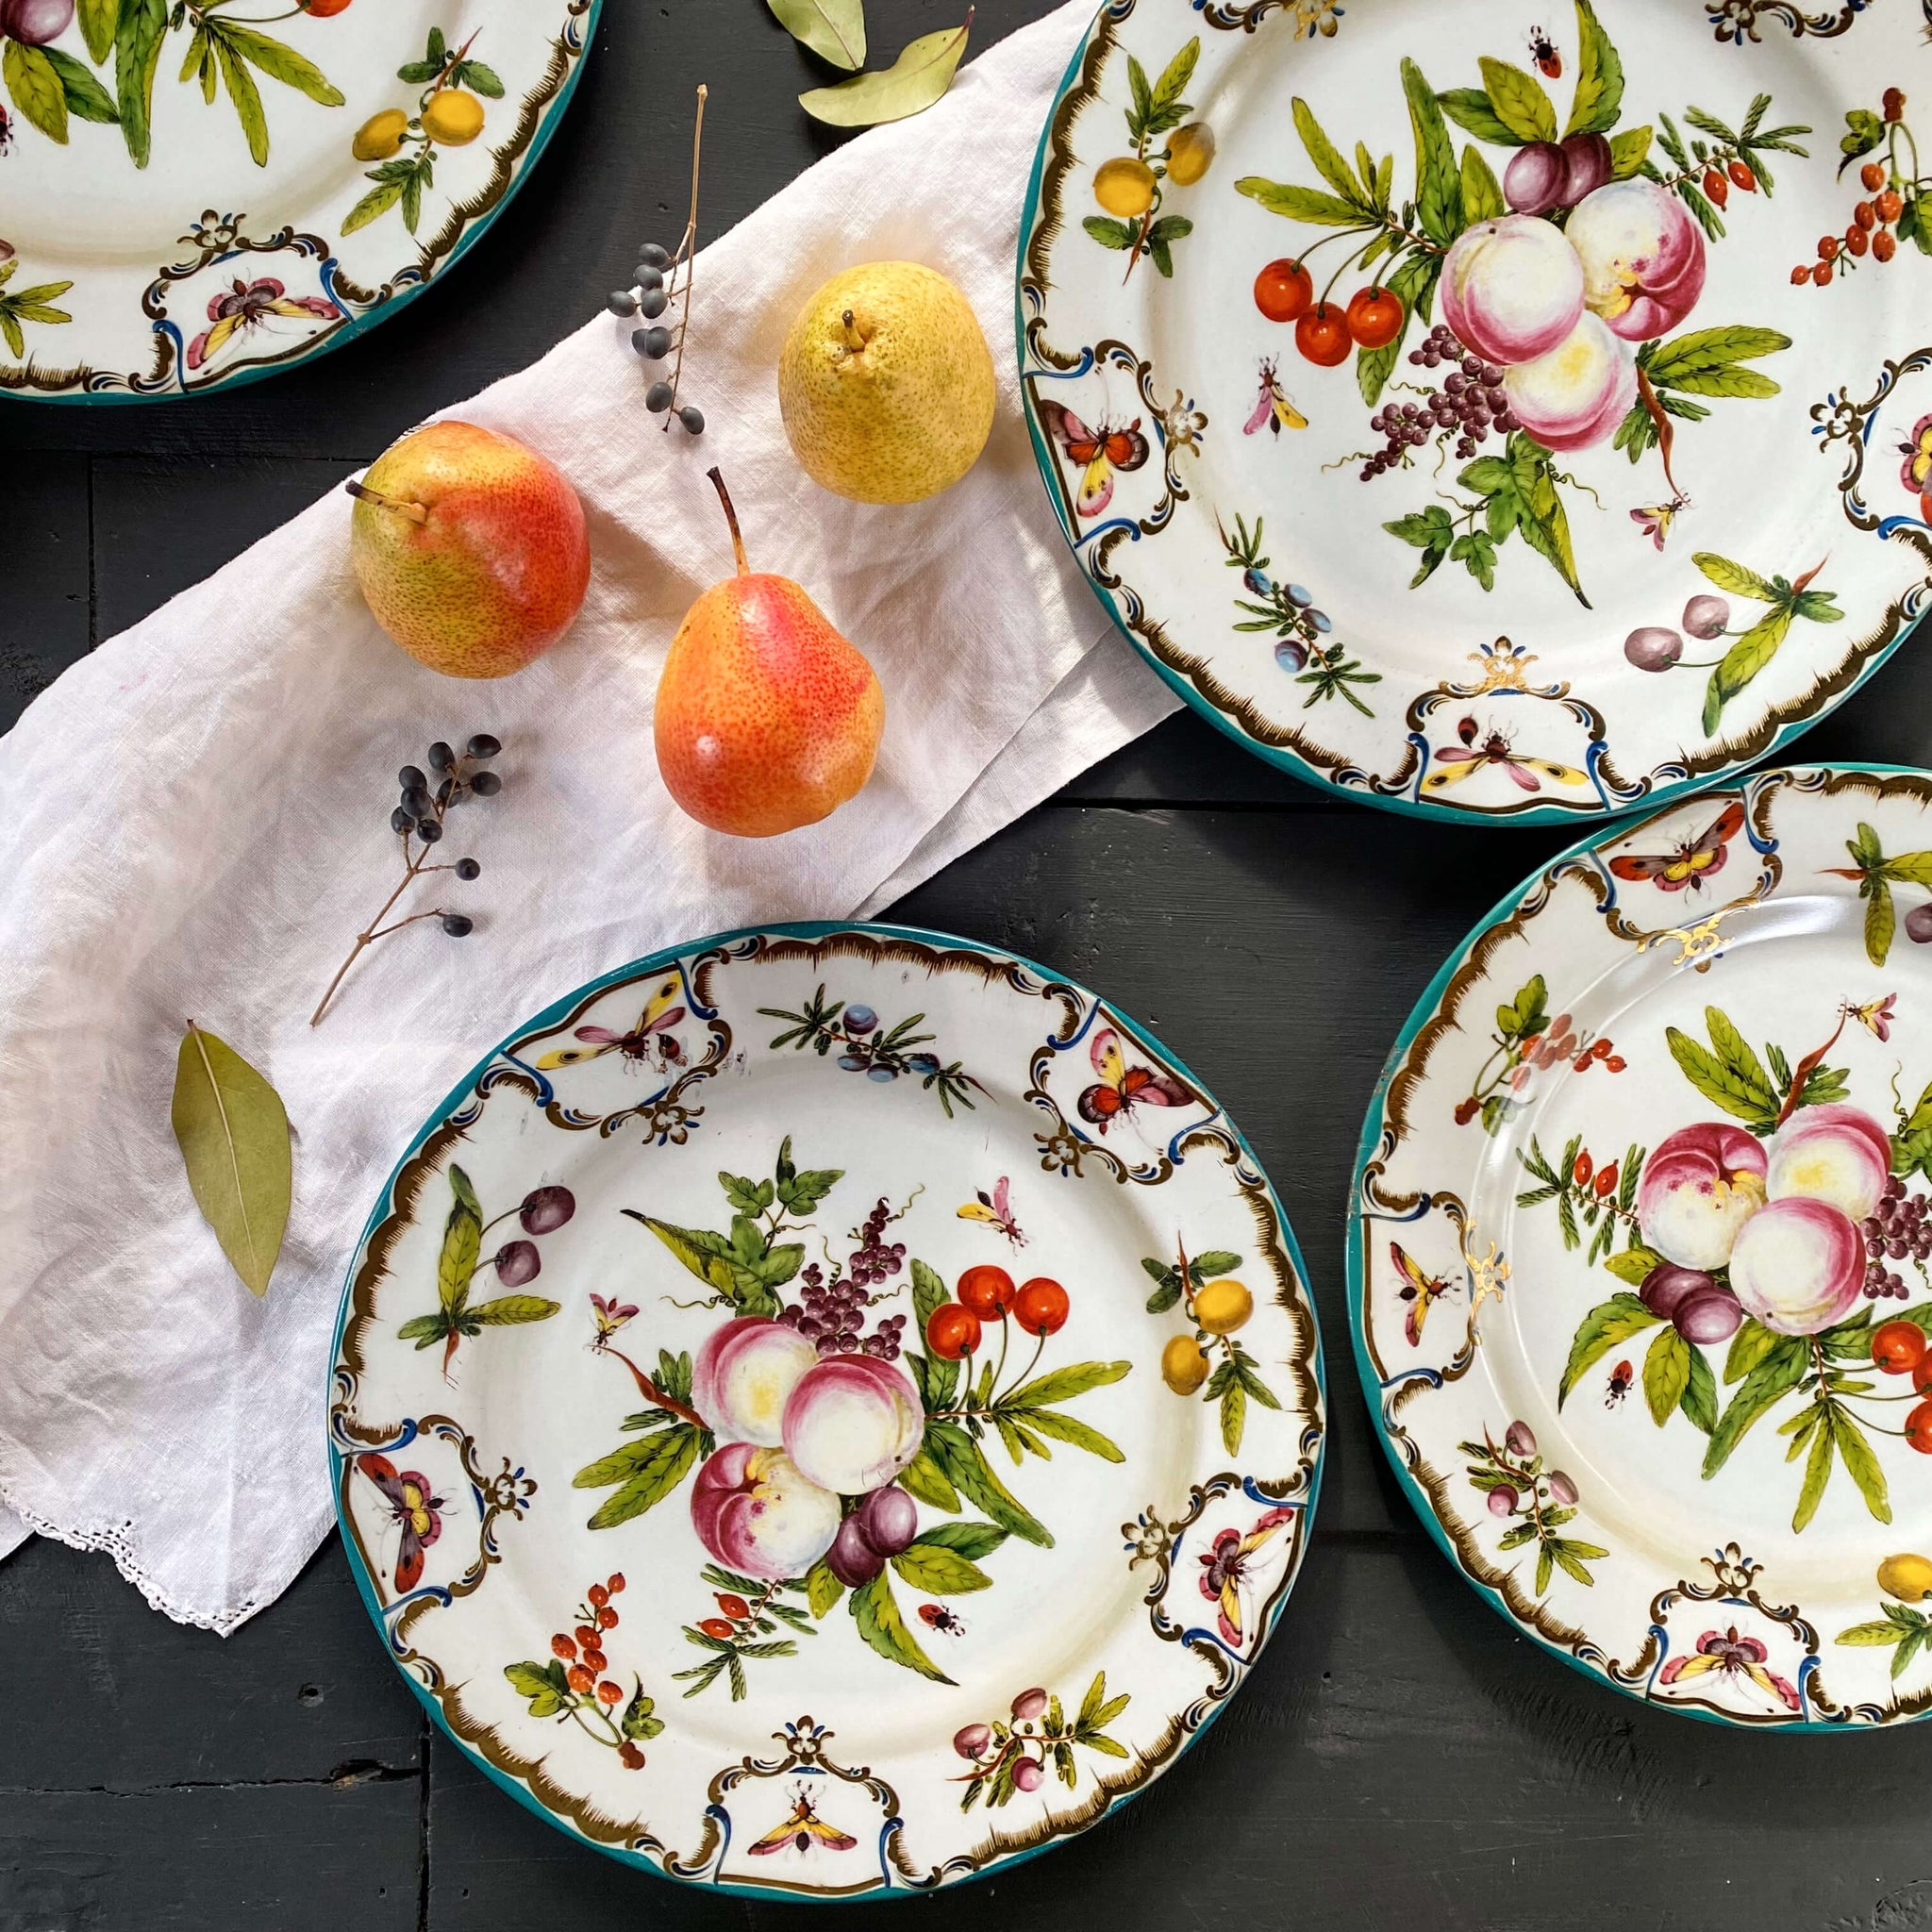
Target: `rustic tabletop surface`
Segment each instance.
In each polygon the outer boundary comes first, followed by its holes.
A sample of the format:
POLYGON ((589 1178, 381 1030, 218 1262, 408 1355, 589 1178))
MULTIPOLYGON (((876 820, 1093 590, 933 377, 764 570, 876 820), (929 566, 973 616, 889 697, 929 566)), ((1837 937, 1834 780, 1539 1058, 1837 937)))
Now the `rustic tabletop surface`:
MULTIPOLYGON (((1399 1494, 1371 1431, 1350 1357, 1342 1274, 1343 1219, 1357 1133, 1385 1051, 1441 958, 1491 905, 1564 841, 1555 834, 1420 824, 1328 798, 1273 773, 1188 714, 1158 729, 914 892, 891 916, 1014 948, 1101 990, 1168 1040, 1241 1122, 1288 1205, 1306 1254, 1327 1342, 1333 1431, 1312 1551, 1273 1643, 1224 1721, 1130 1810, 1013 1874, 922 1901, 846 1909, 841 1918, 950 1927, 1025 1920, 1114 1927, 1739 1928, 1878 1932, 1932 1924, 1932 1816, 1919 1774, 1932 1756, 1932 1727, 1832 1740, 1740 1734, 1644 1708, 1585 1681, 1514 1635, 1449 1568, 1399 1494)), ((152 1613, 107 1561, 37 1540, 0 1566, 0 1932, 495 1932, 774 1924, 788 1908, 679 1890, 575 1846, 499 1793, 433 1730, 379 1647, 333 1541, 281 1600, 225 1642, 152 1613)), ((820 76, 752 0, 611 0, 573 107, 530 180, 483 242, 395 321, 302 371, 188 404, 82 408, 0 399, 8 525, 0 580, 0 724, 78 657, 222 564, 375 455, 402 430, 537 357, 595 308, 645 236, 672 233, 685 177, 689 85, 708 78, 716 118, 705 172, 707 230, 714 235, 782 188, 826 145, 792 99, 820 76)), ((1932 663, 1911 646, 1799 747, 1805 757, 1932 763, 1932 663)), ((874 0, 873 39, 885 49, 957 20, 955 0, 874 0)), ((1047 0, 978 0, 976 50, 1046 8, 1047 0)))

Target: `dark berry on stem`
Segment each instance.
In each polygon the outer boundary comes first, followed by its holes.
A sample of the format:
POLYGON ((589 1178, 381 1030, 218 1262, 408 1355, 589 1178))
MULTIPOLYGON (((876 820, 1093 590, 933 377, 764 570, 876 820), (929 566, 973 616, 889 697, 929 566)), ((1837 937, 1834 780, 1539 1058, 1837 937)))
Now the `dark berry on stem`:
POLYGON ((466 748, 466 756, 473 759, 486 759, 493 758, 499 754, 502 748, 500 741, 491 734, 480 733, 473 736, 466 748))
POLYGON ((439 785, 435 795, 437 805, 446 806, 450 801, 455 791, 455 781, 451 778, 445 777, 439 785))
POLYGON ((637 274, 639 290, 646 293, 663 289, 664 284, 663 273, 654 265, 643 263, 639 266, 637 274))
POLYGON ((499 774, 487 770, 476 773, 470 781, 470 788, 477 796, 492 796, 501 791, 503 781, 499 774))
POLYGON ((654 319, 662 313, 667 305, 667 298, 662 289, 645 291, 640 301, 640 312, 648 319, 654 319))
POLYGON ((640 355, 651 359, 661 359, 669 353, 672 343, 672 331, 661 324, 633 331, 632 343, 640 355))
POLYGON ((414 765, 407 765, 398 772, 398 785, 406 794, 408 791, 426 788, 426 777, 422 769, 414 765))
POLYGON ((466 881, 472 881, 480 875, 480 864, 473 858, 465 858, 456 862, 455 871, 457 878, 466 881))
POLYGON ((419 823, 418 835, 425 844, 432 844, 441 840, 443 835, 443 827, 433 818, 427 818, 419 823))
POLYGON ((401 802, 402 808, 415 818, 422 818, 432 814, 433 808, 431 797, 425 787, 418 784, 404 791, 401 802))
POLYGON ((448 770, 455 763, 455 755, 452 748, 446 741, 437 741, 428 748, 427 762, 432 769, 441 772, 448 770))
POLYGON ((474 923, 468 916, 458 913, 445 913, 441 919, 441 926, 446 935, 457 938, 468 936, 473 930, 474 923))
POLYGON ((660 380, 652 384, 645 393, 645 407, 651 413, 662 413, 670 408, 674 394, 672 387, 669 383, 660 380))
POLYGON ((678 416, 681 425, 688 433, 693 436, 701 435, 705 427, 705 419, 701 410, 694 406, 687 405, 679 409, 678 416))
POLYGON ((630 290, 612 291, 607 297, 607 307, 611 314, 622 317, 627 316, 635 312, 637 308, 637 297, 630 290))
POLYGON ((391 825, 393 832, 406 833, 413 827, 414 820, 408 810, 399 806, 391 814, 391 825))
POLYGON ((661 269, 669 265, 671 258, 669 252, 658 244, 652 242, 643 245, 640 251, 640 260, 643 264, 661 269))

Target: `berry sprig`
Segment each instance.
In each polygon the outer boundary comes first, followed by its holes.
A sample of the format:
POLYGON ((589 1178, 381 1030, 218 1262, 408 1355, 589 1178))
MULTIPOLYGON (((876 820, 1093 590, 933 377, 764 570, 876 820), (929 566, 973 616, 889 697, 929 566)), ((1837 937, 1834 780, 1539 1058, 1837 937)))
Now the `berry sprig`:
POLYGON ((399 771, 400 801, 390 815, 391 829, 401 838, 404 875, 351 947, 311 1016, 310 1026, 319 1024, 347 973, 369 944, 421 920, 437 919, 447 937, 461 939, 474 931, 474 922, 468 915, 438 906, 385 924, 381 923, 412 883, 427 874, 448 872, 466 883, 480 875, 480 864, 472 857, 447 862, 432 862, 432 854, 444 836, 447 810, 472 797, 491 797, 502 791, 502 778, 486 765, 501 752, 500 741, 488 734, 473 735, 460 756, 443 740, 430 745, 427 755, 429 773, 411 763, 399 771))
POLYGON ((624 1591, 626 1579, 615 1572, 604 1583, 592 1583, 577 1607, 575 1629, 552 1634, 550 1660, 529 1660, 506 1666, 503 1674, 519 1694, 528 1700, 530 1716, 575 1723, 591 1740, 615 1751, 626 1770, 641 1770, 647 1761, 641 1744, 661 1734, 665 1723, 654 1715, 654 1700, 643 1692, 641 1678, 633 1674, 633 1690, 627 1696, 621 1684, 608 1674, 607 1641, 622 1621, 610 1599, 624 1591))
POLYGON ((668 432, 673 414, 689 435, 702 435, 706 418, 694 405, 677 406, 693 278, 703 123, 708 88, 701 83, 696 90, 696 113, 693 135, 690 208, 687 226, 675 251, 650 242, 641 249, 635 288, 613 291, 607 300, 610 312, 621 317, 641 315, 644 324, 632 331, 631 343, 641 358, 656 362, 675 356, 670 379, 654 380, 644 394, 646 409, 664 416, 663 429, 668 432), (679 304, 675 325, 659 320, 673 302, 679 304))
POLYGON ((1450 431, 1456 432, 1455 456, 1470 458, 1493 431, 1506 436, 1518 425, 1503 391, 1503 369, 1468 353, 1447 326, 1438 323, 1407 358, 1410 364, 1427 371, 1449 365, 1439 388, 1418 391, 1420 402, 1387 402, 1370 420, 1370 428, 1386 437, 1383 448, 1366 455, 1359 475, 1365 481, 1411 461, 1410 451, 1435 440, 1446 442, 1450 431))
POLYGON ((1858 178, 1867 194, 1854 205, 1852 219, 1842 235, 1821 236, 1814 261, 1795 264, 1790 273, 1791 285, 1829 286, 1836 276, 1852 274, 1868 254, 1879 264, 1892 260, 1901 239, 1924 239, 1921 229, 1921 197, 1927 184, 1920 176, 1916 142, 1904 120, 1905 94, 1894 86, 1882 95, 1882 116, 1857 108, 1846 116, 1850 131, 1840 145, 1846 158, 1840 170, 1883 145, 1884 158, 1864 160, 1858 178), (1909 170, 1900 150, 1901 136, 1909 154, 1909 170))
POLYGON ((849 1229, 847 1237, 857 1244, 842 1270, 833 1261, 829 1279, 820 1262, 808 1263, 801 1271, 800 1301, 781 1310, 778 1319, 814 1343, 821 1357, 856 1352, 890 1361, 898 1359, 908 1318, 902 1313, 881 1317, 871 1336, 862 1335, 865 1308, 881 1297, 870 1292, 904 1269, 907 1245, 885 1241, 886 1229, 909 1210, 911 1198, 894 1213, 886 1198, 879 1197, 861 1228, 849 1229))
POLYGON ((1927 1223, 1927 1197, 1907 1194, 1904 1178, 1894 1174, 1888 1178, 1879 1203, 1860 1226, 1868 1258, 1862 1291, 1868 1299, 1907 1299, 1909 1291, 1900 1273, 1886 1266, 1887 1261, 1912 1259, 1924 1277, 1927 1259, 1932 1257, 1932 1223, 1927 1223))

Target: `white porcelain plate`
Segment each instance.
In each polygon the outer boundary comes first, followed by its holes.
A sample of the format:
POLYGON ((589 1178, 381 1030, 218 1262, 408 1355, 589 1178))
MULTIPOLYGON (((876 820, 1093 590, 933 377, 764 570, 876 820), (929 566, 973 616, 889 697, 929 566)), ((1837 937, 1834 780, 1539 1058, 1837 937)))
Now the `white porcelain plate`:
POLYGON ((1045 127, 1022 233, 1018 293, 1022 374, 1037 457, 1069 542, 1114 617, 1181 695, 1246 747, 1302 776, 1397 809, 1554 823, 1657 802, 1757 758, 1839 702, 1896 645, 1926 598, 1932 552, 1932 228, 1927 5, 1715 0, 1111 0, 1073 62, 1045 127))
POLYGON ((0 392, 63 400, 122 400, 179 396, 258 377, 336 346, 394 311, 475 241, 514 191, 563 109, 587 50, 599 0, 300 0, 270 8, 242 0, 6 0, 0 7, 0 392))
POLYGON ((1693 799, 1571 850, 1496 909, 1441 972, 1398 1041, 1364 1129, 1349 1245, 1357 1359, 1386 1446, 1424 1521, 1478 1590, 1528 1634, 1590 1674, 1648 1702, 1717 1721, 1793 1728, 1885 1724, 1924 1714, 1932 1698, 1932 775, 1851 767, 1774 772, 1693 799))
POLYGON ((339 1517, 363 1592, 398 1667, 479 1766, 555 1824, 631 1863, 724 1889, 839 1898, 934 1890, 1079 1832, 1161 1772, 1237 1690, 1284 1606, 1306 1545, 1325 1426, 1319 1340, 1291 1232, 1239 1133, 1188 1073, 1096 996, 999 952, 891 928, 812 926, 732 935, 630 966, 556 1003, 485 1058, 417 1136, 376 1207, 346 1288, 329 1416, 339 1517))

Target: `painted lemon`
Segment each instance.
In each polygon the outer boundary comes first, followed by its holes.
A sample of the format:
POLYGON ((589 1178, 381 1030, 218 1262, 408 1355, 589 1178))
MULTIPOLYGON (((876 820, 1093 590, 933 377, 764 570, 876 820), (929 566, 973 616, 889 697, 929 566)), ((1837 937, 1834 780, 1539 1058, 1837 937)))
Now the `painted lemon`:
POLYGON ((1191 123, 1176 130, 1169 141, 1167 166, 1168 176, 1175 185, 1190 186, 1199 181, 1206 174, 1215 156, 1216 142, 1211 128, 1202 123, 1191 123))
POLYGON ((423 109, 421 118, 425 132, 441 144, 451 146, 465 145, 476 138, 485 124, 482 101, 465 90, 453 88, 436 92, 423 109))
POLYGON ((1190 1395, 1199 1389, 1208 1374, 1208 1361, 1191 1335, 1175 1335, 1164 1347, 1161 1357, 1161 1374, 1168 1387, 1177 1394, 1190 1395))
POLYGON ((1195 1319, 1200 1328, 1212 1335, 1227 1335, 1242 1327, 1252 1316, 1254 1306, 1252 1293, 1244 1285, 1232 1278, 1224 1277, 1209 1281, 1195 1294, 1193 1302, 1195 1319))
POLYGON ((803 307, 786 337, 778 360, 778 400, 789 441, 803 469, 822 487, 855 501, 884 504, 922 501, 952 486, 974 464, 991 432, 995 404, 994 365, 978 322, 961 291, 944 276, 918 263, 878 260, 845 270, 822 286, 803 307))
POLYGON ((1095 199, 1105 211, 1128 221, 1140 218, 1151 207, 1156 188, 1156 176, 1147 163, 1132 156, 1108 159, 1095 172, 1092 184, 1095 199))
POLYGON ((365 122, 353 138, 352 154, 358 161, 380 161, 393 157, 400 149, 408 125, 408 117, 401 108, 390 108, 377 113, 365 122))
POLYGON ((1907 1603, 1922 1601, 1932 1595, 1932 1559, 1914 1554, 1903 1554, 1885 1558, 1878 1567, 1877 1579, 1880 1589, 1890 1596, 1907 1603))

